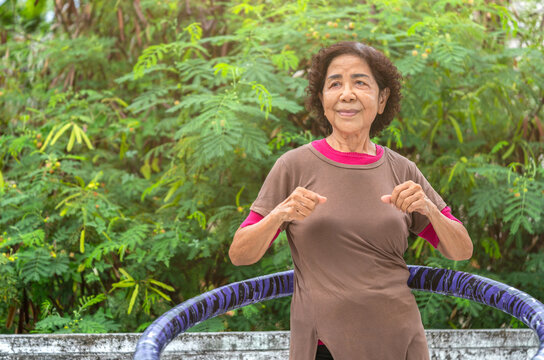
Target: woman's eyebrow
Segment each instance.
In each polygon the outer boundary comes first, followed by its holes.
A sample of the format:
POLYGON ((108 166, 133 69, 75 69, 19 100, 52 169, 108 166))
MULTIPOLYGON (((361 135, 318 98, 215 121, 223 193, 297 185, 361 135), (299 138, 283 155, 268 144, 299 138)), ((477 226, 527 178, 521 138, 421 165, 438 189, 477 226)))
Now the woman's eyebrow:
POLYGON ((342 75, 338 74, 334 74, 329 76, 328 75, 327 80, 339 79, 342 78, 342 75))
POLYGON ((366 74, 362 74, 356 73, 357 74, 353 74, 352 73, 351 78, 356 78, 363 77, 370 78, 370 76, 366 74))
MULTIPOLYGON (((366 74, 356 73, 349 76, 352 78, 356 78, 363 77, 370 78, 370 76, 366 74)), ((327 80, 331 80, 338 79, 342 78, 342 75, 338 74, 334 74, 327 77, 327 80)))

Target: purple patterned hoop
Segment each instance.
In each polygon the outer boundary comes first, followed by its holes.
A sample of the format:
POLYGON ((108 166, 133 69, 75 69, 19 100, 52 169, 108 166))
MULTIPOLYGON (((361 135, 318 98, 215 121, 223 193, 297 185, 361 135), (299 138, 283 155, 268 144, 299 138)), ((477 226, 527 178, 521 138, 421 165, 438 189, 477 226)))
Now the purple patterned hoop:
MULTIPOLYGON (((159 360, 161 352, 167 344, 177 336, 198 323, 224 313, 250 304, 291 295, 293 291, 293 270, 254 278, 224 286, 205 293, 184 302, 165 313, 151 324, 139 339, 134 356, 134 360, 159 360)), ((410 276, 408 281, 409 288, 468 299, 499 309, 515 317, 535 331, 540 343, 539 349, 531 360, 544 360, 544 305, 526 293, 504 284, 484 277, 460 271, 409 265, 410 276)))

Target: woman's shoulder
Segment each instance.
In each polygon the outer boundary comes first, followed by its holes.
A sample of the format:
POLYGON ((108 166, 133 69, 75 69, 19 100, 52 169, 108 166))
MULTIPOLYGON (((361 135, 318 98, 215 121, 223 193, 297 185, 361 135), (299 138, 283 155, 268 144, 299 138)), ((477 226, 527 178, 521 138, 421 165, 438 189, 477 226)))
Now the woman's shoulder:
POLYGON ((310 148, 312 143, 309 143, 290 150, 286 152, 279 157, 278 161, 282 161, 286 164, 294 164, 307 161, 309 157, 313 157, 310 148))
POLYGON ((388 159, 389 161, 400 164, 413 164, 413 161, 404 156, 397 152, 385 146, 383 146, 384 150, 384 154, 388 159))
POLYGON ((414 161, 389 148, 384 146, 384 156, 386 156, 387 160, 390 164, 391 168, 397 173, 412 174, 418 171, 417 166, 414 161))

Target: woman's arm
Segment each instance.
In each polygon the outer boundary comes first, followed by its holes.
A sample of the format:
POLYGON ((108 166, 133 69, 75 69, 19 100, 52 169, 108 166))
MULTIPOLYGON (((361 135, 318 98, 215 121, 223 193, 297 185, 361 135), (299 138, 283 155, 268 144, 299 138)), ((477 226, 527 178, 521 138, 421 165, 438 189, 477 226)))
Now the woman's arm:
POLYGON ((229 250, 229 256, 233 264, 238 266, 243 265, 249 265, 254 263, 261 259, 278 229, 283 223, 295 220, 302 220, 309 216, 314 210, 317 205, 325 202, 326 198, 316 193, 301 187, 298 188, 258 223, 238 229, 234 236, 233 241, 229 250))
POLYGON ((473 245, 469 235, 464 226, 460 223, 450 219, 440 212, 436 206, 425 194, 421 186, 412 181, 408 181, 395 187, 391 195, 386 195, 382 196, 382 201, 393 205, 404 212, 418 212, 428 217, 440 240, 437 249, 447 258, 453 260, 466 260, 471 258, 473 250, 473 245))
POLYGON ((472 257, 473 249, 473 245, 467 230, 461 223, 450 219, 440 212, 434 203, 427 199, 426 201, 429 202, 427 215, 440 240, 437 247, 441 254, 447 258, 453 260, 467 260, 472 257))
POLYGON ((260 221, 254 224, 239 228, 236 232, 229 250, 229 256, 233 264, 237 266, 244 265, 249 265, 255 263, 260 260, 268 248, 271 241, 279 228, 283 222, 278 212, 273 211, 260 221))

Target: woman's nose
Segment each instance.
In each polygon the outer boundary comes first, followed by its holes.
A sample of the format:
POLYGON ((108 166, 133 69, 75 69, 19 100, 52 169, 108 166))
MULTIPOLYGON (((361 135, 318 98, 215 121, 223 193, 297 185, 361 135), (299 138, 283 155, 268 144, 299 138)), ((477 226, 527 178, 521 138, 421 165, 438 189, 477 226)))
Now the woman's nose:
POLYGON ((356 98, 351 87, 349 84, 346 84, 342 90, 340 100, 345 101, 350 101, 356 98))

